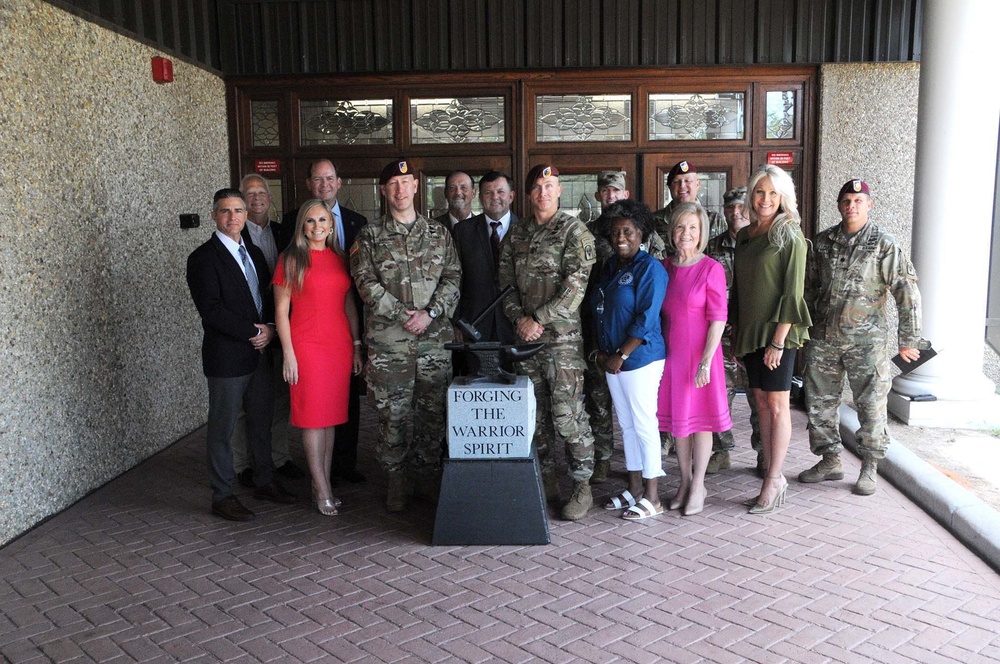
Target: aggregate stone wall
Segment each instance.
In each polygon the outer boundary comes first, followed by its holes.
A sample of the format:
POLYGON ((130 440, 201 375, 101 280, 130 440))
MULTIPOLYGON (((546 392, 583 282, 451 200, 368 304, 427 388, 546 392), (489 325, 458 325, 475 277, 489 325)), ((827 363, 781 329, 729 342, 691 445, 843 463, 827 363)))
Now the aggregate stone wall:
POLYGON ((200 363, 200 325, 184 279, 186 257, 214 228, 208 215, 213 191, 229 184, 225 92, 222 78, 175 60, 175 83, 157 86, 151 79, 150 59, 157 51, 35 0, 0 0, 0 458, 0 545, 204 423, 207 399, 200 363), (199 212, 202 228, 179 230, 178 213, 199 212))

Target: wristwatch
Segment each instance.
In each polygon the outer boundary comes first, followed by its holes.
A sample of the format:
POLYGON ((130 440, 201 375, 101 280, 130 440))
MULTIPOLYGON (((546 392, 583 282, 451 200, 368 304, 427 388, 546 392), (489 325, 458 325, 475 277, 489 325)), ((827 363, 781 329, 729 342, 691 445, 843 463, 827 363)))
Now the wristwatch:
POLYGON ((629 354, 623 352, 621 348, 620 348, 616 350, 616 354, 623 360, 627 360, 629 356, 629 354))
POLYGON ((426 310, 428 314, 431 319, 436 319, 438 316, 438 312, 437 312, 433 309, 429 307, 428 307, 424 310, 426 310))

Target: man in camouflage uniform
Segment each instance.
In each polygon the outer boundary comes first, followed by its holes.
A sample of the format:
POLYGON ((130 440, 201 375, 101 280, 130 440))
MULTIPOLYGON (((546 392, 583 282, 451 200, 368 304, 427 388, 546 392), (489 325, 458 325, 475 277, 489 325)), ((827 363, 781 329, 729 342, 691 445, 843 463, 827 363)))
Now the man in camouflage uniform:
POLYGON ((380 176, 381 191, 387 202, 389 213, 361 229, 350 253, 351 271, 365 306, 366 338, 368 346, 367 379, 369 394, 379 415, 379 435, 377 455, 388 475, 387 510, 400 511, 406 508, 412 479, 417 481, 417 489, 433 500, 439 485, 445 426, 445 401, 450 372, 450 354, 442 345, 455 339, 449 319, 456 307, 461 280, 460 262, 448 228, 417 213, 413 206, 418 184, 412 166, 404 159, 387 164, 380 176), (406 428, 412 416, 412 433, 408 442, 406 428))
MULTIPOLYGON (((750 223, 745 213, 746 195, 746 187, 737 187, 724 193, 724 216, 727 222, 727 231, 711 239, 704 253, 710 257, 718 261, 725 270, 727 285, 727 293, 732 284, 734 256, 737 232, 750 223)), ((760 438, 759 421, 755 401, 750 395, 746 370, 731 355, 731 329, 727 329, 722 338, 722 343, 728 400, 730 412, 738 388, 743 388, 750 408, 750 420, 752 429, 751 446, 757 453, 756 473, 760 477, 764 477, 763 458, 763 450, 760 438)), ((705 473, 713 474, 730 467, 730 452, 735 446, 732 430, 713 434, 713 451, 705 473)))
MULTIPOLYGON (((590 483, 597 484, 606 481, 610 468, 610 460, 613 453, 613 435, 612 402, 604 371, 591 356, 597 349, 596 332, 589 307, 583 305, 580 309, 584 343, 584 352, 587 359, 584 378, 585 408, 588 414, 595 445, 595 464, 590 483)), ((595 237, 596 257, 586 295, 590 297, 592 288, 606 261, 615 255, 608 238, 612 221, 603 212, 615 202, 631 197, 626 185, 625 171, 603 171, 598 175, 596 198, 601 204, 603 213, 597 219, 588 223, 587 227, 595 237)), ((657 259, 665 258, 665 248, 659 234, 653 233, 650 238, 648 247, 643 247, 657 259)))
POLYGON ((542 470, 547 499, 558 500, 559 490, 555 473, 554 428, 565 442, 570 474, 574 482, 573 496, 562 508, 562 519, 577 520, 584 516, 593 503, 589 482, 594 468, 594 443, 583 401, 583 376, 585 367, 579 310, 584 298, 591 268, 595 261, 594 237, 580 220, 558 210, 561 188, 556 167, 548 165, 538 165, 531 169, 526 180, 532 212, 512 228, 502 245, 498 273, 500 287, 514 286, 516 291, 504 300, 504 309, 518 336, 528 342, 545 342, 545 348, 529 360, 520 364, 534 383, 537 406, 535 444, 542 470))
MULTIPOLYGON (((665 243, 669 243, 669 226, 670 218, 676 206, 685 202, 699 203, 698 194, 700 183, 695 166, 686 160, 674 165, 668 173, 667 178, 667 185, 671 193, 672 200, 663 208, 653 213, 656 231, 661 237, 665 243)), ((710 239, 727 232, 727 224, 725 218, 717 212, 709 210, 710 239)))
POLYGON ((851 387, 860 425, 857 440, 863 459, 862 471, 852 491, 859 495, 870 495, 876 491, 877 462, 884 457, 889 441, 887 429, 887 397, 890 387, 889 328, 885 306, 890 293, 898 310, 898 351, 906 362, 918 360, 921 341, 920 297, 912 264, 891 236, 867 219, 873 204, 867 183, 856 179, 844 184, 837 199, 842 222, 815 235, 809 258, 805 295, 814 324, 810 330, 811 341, 806 351, 805 389, 811 450, 823 459, 799 475, 799 482, 810 483, 844 478, 839 455, 842 447, 838 414, 845 373, 851 387))

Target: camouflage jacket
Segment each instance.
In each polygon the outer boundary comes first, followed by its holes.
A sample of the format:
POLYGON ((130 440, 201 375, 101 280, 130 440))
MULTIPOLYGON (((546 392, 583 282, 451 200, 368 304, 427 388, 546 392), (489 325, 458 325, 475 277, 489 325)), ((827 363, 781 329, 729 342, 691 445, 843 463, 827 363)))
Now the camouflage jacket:
POLYGON ((733 270, 736 241, 735 237, 730 234, 728 231, 712 238, 709 242, 705 250, 705 254, 719 262, 723 267, 726 275, 727 291, 727 295, 732 285, 733 277, 733 270))
POLYGON ((461 281, 461 266, 450 232, 445 226, 419 215, 409 231, 389 215, 384 215, 375 222, 362 227, 350 252, 351 271, 366 309, 366 329, 368 340, 376 342, 394 337, 402 324, 408 320, 405 310, 433 309, 439 314, 428 329, 450 325, 448 318, 454 313, 458 300, 461 281), (391 329, 392 335, 379 334, 391 329))
POLYGON ((591 269, 596 259, 595 239, 581 220, 559 211, 546 224, 538 225, 533 214, 513 225, 502 243, 498 274, 500 289, 512 284, 516 291, 504 300, 504 312, 513 323, 524 316, 533 316, 545 329, 540 341, 552 342, 579 339, 580 331, 579 307, 583 302, 591 269))
MULTIPOLYGON (((654 212, 654 227, 656 231, 661 237, 667 249, 667 253, 671 254, 674 253, 670 244, 670 233, 669 229, 670 217, 676 205, 676 201, 671 201, 666 207, 654 212)), ((710 230, 709 235, 710 239, 728 231, 728 225, 723 215, 714 211, 708 211, 709 224, 710 230)))
POLYGON ((813 322, 809 335, 815 339, 833 342, 846 341, 872 345, 887 342, 890 334, 886 305, 889 294, 894 298, 898 311, 898 346, 903 347, 919 347, 921 336, 921 307, 916 275, 913 266, 892 237, 870 222, 852 237, 848 237, 838 224, 817 234, 813 240, 807 267, 805 297, 813 322))

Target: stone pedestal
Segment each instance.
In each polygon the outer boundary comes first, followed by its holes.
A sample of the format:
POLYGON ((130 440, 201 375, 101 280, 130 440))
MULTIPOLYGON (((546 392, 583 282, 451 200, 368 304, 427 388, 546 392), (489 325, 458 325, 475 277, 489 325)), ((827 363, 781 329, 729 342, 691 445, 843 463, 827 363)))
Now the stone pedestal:
POLYGON ((465 377, 456 378, 449 388, 447 397, 449 458, 444 461, 444 469, 432 541, 432 545, 503 545, 546 544, 550 542, 545 501, 538 464, 531 447, 535 424, 535 403, 533 385, 526 376, 518 376, 514 385, 487 383, 470 384, 465 377))

